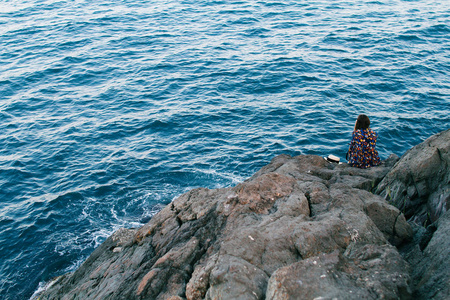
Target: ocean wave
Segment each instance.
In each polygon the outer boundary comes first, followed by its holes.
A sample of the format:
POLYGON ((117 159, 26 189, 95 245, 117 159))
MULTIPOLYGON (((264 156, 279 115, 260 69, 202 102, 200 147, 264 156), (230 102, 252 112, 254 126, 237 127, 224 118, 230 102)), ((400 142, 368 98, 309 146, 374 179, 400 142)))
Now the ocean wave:
POLYGON ((134 1, 41 1, 29 0, 0 6, 0 191, 3 197, 0 209, 0 240, 4 265, 0 267, 0 293, 6 299, 27 298, 41 282, 74 269, 109 235, 120 227, 138 227, 175 198, 195 187, 217 188, 231 186, 242 181, 279 154, 336 154, 344 159, 356 115, 367 113, 379 135, 378 150, 383 159, 392 153, 399 155, 431 134, 447 128, 449 123, 448 92, 450 85, 448 78, 448 8, 433 1, 364 1, 360 2, 292 1, 245 2, 241 1, 134 1))

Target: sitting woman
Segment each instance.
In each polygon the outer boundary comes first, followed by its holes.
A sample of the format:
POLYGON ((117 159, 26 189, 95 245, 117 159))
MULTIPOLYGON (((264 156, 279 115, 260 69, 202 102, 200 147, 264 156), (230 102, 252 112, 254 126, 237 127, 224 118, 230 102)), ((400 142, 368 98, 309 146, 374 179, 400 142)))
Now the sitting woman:
POLYGON ((377 137, 377 133, 370 129, 370 121, 367 115, 362 114, 358 116, 356 121, 354 130, 352 135, 352 139, 347 156, 348 163, 353 167, 364 168, 368 168, 374 166, 380 165, 380 159, 377 150, 375 149, 377 137))

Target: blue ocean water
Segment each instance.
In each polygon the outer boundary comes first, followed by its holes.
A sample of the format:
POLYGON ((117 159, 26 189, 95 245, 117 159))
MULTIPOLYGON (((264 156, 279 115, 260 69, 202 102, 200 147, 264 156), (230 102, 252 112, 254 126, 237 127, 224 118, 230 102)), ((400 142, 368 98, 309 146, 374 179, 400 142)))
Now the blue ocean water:
POLYGON ((357 114, 366 113, 379 135, 378 150, 384 160, 391 152, 399 155, 431 135, 450 127, 450 10, 445 1, 355 0, 273 0, 261 1, 151 0, 71 0, 0 0, 0 299, 28 299, 51 278, 73 270, 109 235, 119 227, 138 227, 175 197, 195 187, 215 188, 235 185, 251 175, 278 154, 334 154, 344 158, 357 114))

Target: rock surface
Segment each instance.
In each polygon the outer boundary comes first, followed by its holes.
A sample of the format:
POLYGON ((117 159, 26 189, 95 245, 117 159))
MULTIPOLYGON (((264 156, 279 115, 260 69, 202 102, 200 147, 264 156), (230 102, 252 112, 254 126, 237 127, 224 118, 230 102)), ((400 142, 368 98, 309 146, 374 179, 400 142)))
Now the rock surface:
POLYGON ((450 129, 433 136, 406 152, 401 159, 385 177, 377 187, 376 192, 404 212, 414 230, 414 241, 400 248, 402 254, 413 268, 411 273, 413 290, 413 299, 450 299, 450 214, 448 210, 450 203, 450 129))
POLYGON ((450 206, 450 129, 431 137, 422 143, 406 152, 399 163, 391 170, 379 185, 376 192, 381 195, 386 199, 404 212, 406 218, 414 222, 425 226, 434 222, 447 211, 450 206))
MULTIPOLYGON (((420 243, 427 230, 414 224, 412 229, 401 211, 384 200, 387 186, 401 186, 397 181, 386 179, 408 159, 410 168, 415 162, 407 153, 400 161, 393 155, 380 166, 363 170, 330 163, 317 156, 278 156, 249 179, 234 187, 213 190, 196 189, 180 196, 139 229, 121 229, 108 238, 75 272, 57 278, 42 295, 40 299, 288 299, 412 299, 445 299, 448 295, 448 253, 449 214, 444 214, 434 225, 435 231, 430 233, 428 241, 421 249, 420 243), (396 246, 406 249, 403 258, 396 246), (439 243, 446 243, 445 249, 439 243), (434 284, 441 284, 440 289, 434 284)), ((445 134, 432 141, 439 144, 449 137, 445 134)), ((448 175, 437 172, 448 179, 448 175)))
POLYGON ((450 213, 448 210, 436 223, 431 226, 433 233, 431 240, 427 244, 425 248, 420 238, 423 234, 428 235, 429 227, 427 230, 414 224, 416 233, 415 236, 416 243, 412 243, 401 250, 404 254, 405 258, 413 268, 411 273, 413 290, 413 299, 450 299, 450 213))

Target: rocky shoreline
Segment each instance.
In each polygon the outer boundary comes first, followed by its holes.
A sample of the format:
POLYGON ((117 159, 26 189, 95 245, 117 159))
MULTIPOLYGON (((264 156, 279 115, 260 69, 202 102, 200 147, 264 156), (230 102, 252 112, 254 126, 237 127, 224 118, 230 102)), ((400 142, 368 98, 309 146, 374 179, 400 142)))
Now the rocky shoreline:
POLYGON ((39 299, 333 299, 448 299, 450 294, 449 253, 450 214, 448 210, 450 199, 450 129, 431 137, 399 158, 392 155, 379 166, 364 170, 328 162, 321 157, 305 155, 293 157, 281 154, 246 181, 234 187, 212 190, 201 188, 190 191, 172 202, 142 227, 137 229, 120 229, 105 241, 75 272, 61 276, 50 283, 39 299))

